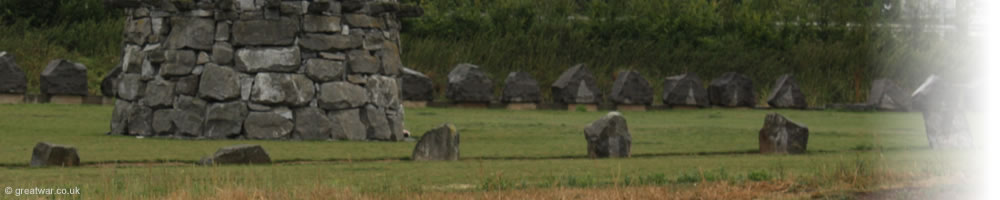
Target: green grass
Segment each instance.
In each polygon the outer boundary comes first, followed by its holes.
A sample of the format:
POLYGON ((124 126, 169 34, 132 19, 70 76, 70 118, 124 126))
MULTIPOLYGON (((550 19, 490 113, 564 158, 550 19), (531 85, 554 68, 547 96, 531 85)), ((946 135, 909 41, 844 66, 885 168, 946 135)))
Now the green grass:
MULTIPOLYGON (((456 124, 462 137, 461 152, 463 160, 456 162, 413 162, 408 159, 415 142, 201 141, 115 136, 106 135, 111 109, 107 106, 43 105, 0 105, 0 137, 0 165, 0 186, 33 187, 80 187, 84 198, 104 198, 108 195, 125 198, 154 198, 175 195, 179 191, 196 198, 210 197, 224 189, 247 188, 280 193, 275 198, 307 198, 312 188, 341 188, 364 194, 387 195, 391 198, 405 198, 407 194, 457 189, 440 189, 458 185, 472 185, 467 190, 478 191, 562 187, 593 187, 657 185, 681 185, 707 181, 747 182, 777 180, 805 180, 802 184, 822 187, 846 176, 890 177, 894 174, 917 174, 921 177, 952 174, 956 169, 970 168, 961 164, 968 157, 965 152, 929 150, 924 134, 921 116, 917 113, 858 113, 781 110, 736 110, 720 109, 625 112, 633 139, 633 158, 592 160, 584 158, 586 146, 582 130, 588 123, 602 116, 602 112, 527 111, 443 109, 406 109, 406 127, 417 135, 445 122, 456 124), (757 147, 757 132, 768 112, 777 112, 810 127, 809 152, 804 155, 762 155, 754 153, 757 147), (275 165, 200 167, 190 164, 224 146, 245 143, 260 144, 279 162, 275 165), (76 146, 85 166, 77 168, 27 168, 33 144, 43 141, 76 146), (113 165, 115 161, 138 163, 113 165)), ((877 188, 879 178, 872 183, 860 184, 853 189, 869 190, 877 188)))

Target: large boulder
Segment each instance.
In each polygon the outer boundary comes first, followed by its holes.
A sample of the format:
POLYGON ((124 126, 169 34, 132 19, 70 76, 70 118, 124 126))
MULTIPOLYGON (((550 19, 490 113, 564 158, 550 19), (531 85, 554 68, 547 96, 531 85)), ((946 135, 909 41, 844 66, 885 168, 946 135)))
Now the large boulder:
POLYGON ((117 88, 115 91, 118 97, 125 100, 138 100, 145 92, 145 82, 142 81, 142 76, 138 74, 123 74, 117 82, 117 88))
POLYGON ((667 77, 663 83, 663 102, 665 105, 676 106, 689 106, 708 107, 710 104, 707 91, 702 84, 702 80, 694 73, 688 73, 675 76, 667 77))
POLYGON ((787 119, 782 115, 775 113, 767 114, 763 127, 759 132, 759 149, 760 153, 783 153, 798 154, 805 153, 808 141, 809 132, 808 127, 802 124, 796 123, 787 119))
POLYGON ((232 69, 227 67, 207 66, 203 71, 199 81, 198 92, 199 97, 217 101, 225 101, 239 98, 241 94, 241 86, 239 73, 232 69))
POLYGON ((882 110, 887 110, 904 111, 909 109, 909 104, 910 98, 906 91, 905 91, 893 81, 886 79, 878 79, 873 81, 869 95, 866 103, 872 105, 876 108, 882 110))
POLYGON ((40 142, 34 147, 30 164, 31 167, 61 166, 80 166, 80 160, 76 148, 70 146, 40 142))
POLYGON ((216 165, 239 164, 271 164, 271 158, 264 148, 259 145, 241 144, 243 145, 237 145, 220 148, 212 157, 204 157, 200 162, 201 165, 216 165))
POLYGON ((409 101, 432 101, 434 97, 433 92, 432 80, 424 74, 409 68, 404 67, 401 72, 403 72, 401 76, 402 82, 402 99, 409 101))
POLYGON ((161 79, 157 79, 151 81, 146 84, 145 90, 142 101, 146 105, 156 108, 169 107, 173 105, 175 87, 173 82, 168 81, 161 79))
MULTIPOLYGON (((171 30, 166 42, 167 46, 173 49, 189 48, 201 50, 211 50, 214 41, 215 31, 215 21, 211 19, 192 17, 180 17, 171 19, 171 30)), ((255 30, 259 32, 263 30, 255 30)))
POLYGON ((294 129, 293 115, 291 111, 287 109, 274 109, 276 110, 265 112, 250 112, 244 122, 244 129, 249 139, 286 139, 294 129))
POLYGON ((305 62, 304 68, 307 76, 314 81, 319 83, 337 81, 342 80, 346 72, 346 67, 343 62, 324 59, 310 59, 305 62))
POLYGON ((964 99, 963 90, 952 83, 939 77, 932 75, 913 93, 912 97, 913 105, 923 113, 926 134, 931 147, 937 149, 964 149, 974 147, 974 142, 970 129, 968 120, 961 104, 964 99))
POLYGON ((585 64, 578 64, 563 72, 557 80, 551 85, 552 95, 556 102, 566 104, 591 104, 598 103, 604 98, 595 78, 587 68, 585 64))
POLYGON ((362 107, 367 101, 367 91, 363 87, 351 84, 347 82, 338 81, 336 82, 331 82, 320 85, 318 100, 318 105, 325 109, 335 110, 362 107))
POLYGON ((87 82, 87 69, 84 65, 65 60, 59 59, 50 62, 41 74, 40 86, 42 94, 53 95, 75 95, 84 96, 88 95, 87 82))
POLYGON ((0 52, 0 93, 18 94, 22 94, 26 92, 27 84, 25 73, 22 70, 16 63, 16 61, 13 55, 6 52, 0 52))
POLYGON ((457 161, 460 157, 460 134, 454 125, 450 124, 444 124, 436 128, 431 130, 423 134, 413 151, 411 159, 415 161, 430 161, 434 160, 457 161))
POLYGON ((754 90, 753 81, 744 75, 734 72, 727 72, 718 78, 713 80, 708 88, 709 98, 712 105, 716 105, 728 107, 753 107, 757 104, 756 93, 754 90))
POLYGON ((611 112, 588 125, 584 131, 588 146, 588 157, 593 158, 622 157, 630 157, 631 137, 626 120, 620 112, 611 112))
POLYGON ((298 47, 271 47, 269 48, 244 48, 237 50, 235 54, 236 68, 244 72, 249 72, 253 73, 258 72, 294 72, 298 71, 301 64, 301 57, 302 55, 298 47))
POLYGON ((328 118, 332 123, 331 134, 334 139, 343 140, 361 141, 367 139, 367 127, 361 120, 360 109, 348 109, 344 110, 329 111, 328 118))
POLYGON ((366 123, 367 127, 368 139, 376 140, 389 141, 398 141, 403 139, 401 136, 392 132, 392 127, 390 127, 385 108, 377 107, 370 104, 365 107, 364 112, 362 116, 362 121, 366 123))
POLYGON ((791 74, 786 74, 779 77, 771 91, 767 103, 774 108, 787 108, 804 109, 808 107, 805 97, 800 88, 791 74))
POLYGON ((541 93, 538 81, 529 73, 525 72, 510 72, 506 79, 501 101, 505 103, 537 103, 541 101, 541 93))
POLYGON ((279 104, 297 106, 308 104, 315 97, 316 89, 312 81, 304 75, 300 74, 266 73, 258 73, 255 78, 250 97, 251 101, 255 103, 270 105, 279 104))
POLYGON ((398 79, 387 76, 369 76, 365 84, 369 103, 381 108, 390 109, 397 109, 402 104, 399 97, 400 89, 398 82, 398 79))
POLYGON ((613 85, 610 97, 613 102, 617 104, 640 105, 650 105, 653 101, 653 93, 652 88, 647 80, 637 71, 629 70, 619 74, 613 85))
POLYGON ((280 18, 278 19, 250 20, 239 20, 234 23, 231 30, 232 38, 235 46, 264 46, 291 45, 295 40, 296 33, 299 28, 299 20, 288 18, 280 18))
POLYGON ((249 111, 246 103, 239 101, 235 101, 231 102, 212 103, 205 112, 204 137, 211 138, 232 138, 240 135, 243 127, 243 121, 247 116, 249 111))
MULTIPOLYGON (((117 84, 119 76, 122 72, 122 67, 116 67, 109 72, 108 72, 102 80, 101 85, 100 83, 101 94, 106 97, 115 97, 117 84)), ((3 92, 2 87, 2 83, 0 83, 0 92, 3 92)))
POLYGON ((327 140, 331 138, 331 132, 333 125, 322 109, 314 107, 304 107, 294 110, 295 128, 294 137, 298 139, 307 140, 327 140))
POLYGON ((493 83, 486 73, 481 70, 479 66, 464 63, 456 65, 454 69, 448 74, 448 88, 446 92, 447 98, 455 102, 464 102, 487 103, 492 100, 493 92, 493 83))

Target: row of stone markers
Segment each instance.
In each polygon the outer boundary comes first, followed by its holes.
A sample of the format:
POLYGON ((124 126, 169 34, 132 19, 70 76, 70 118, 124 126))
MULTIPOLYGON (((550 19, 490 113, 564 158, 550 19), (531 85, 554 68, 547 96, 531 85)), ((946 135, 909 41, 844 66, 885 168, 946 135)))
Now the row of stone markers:
POLYGON ((39 103, 72 104, 107 104, 111 102, 110 99, 103 98, 102 96, 90 95, 88 91, 87 80, 87 68, 82 64, 62 59, 52 60, 46 67, 40 76, 40 83, 41 95, 27 95, 27 82, 26 75, 19 65, 17 64, 14 56, 7 52, 0 51, 0 104, 39 103))
MULTIPOLYGON (((746 76, 735 72, 729 72, 713 80, 706 90, 697 74, 691 73, 668 77, 663 81, 662 102, 669 107, 708 107, 712 106, 733 107, 757 107, 757 97, 752 80, 746 76)), ((550 87, 556 109, 574 109, 581 107, 591 110, 597 110, 599 104, 604 103, 605 96, 593 75, 584 64, 578 64, 565 71, 550 87)), ((495 100, 492 80, 476 65, 464 63, 456 66, 448 75, 448 84, 445 96, 453 103, 462 106, 473 104, 483 107, 495 100)), ((645 110, 653 104, 654 95, 649 81, 637 71, 631 70, 619 73, 607 98, 619 110, 645 110)), ((507 76, 499 101, 509 109, 537 109, 542 100, 539 82, 528 72, 512 72, 507 76)), ((402 73, 403 89, 402 99, 406 101, 405 105, 415 107, 425 106, 434 99, 432 81, 425 75, 412 69, 404 68, 402 73)), ((792 75, 786 74, 778 78, 769 96, 767 104, 774 108, 783 108, 804 109, 808 107, 805 97, 792 75)))
POLYGON ((111 124, 111 134, 120 135, 215 139, 238 139, 367 140, 396 141, 403 140, 403 110, 399 100, 400 86, 398 79, 401 67, 399 42, 400 18, 421 15, 419 7, 398 4, 397 0, 225 0, 156 1, 140 0, 109 0, 113 6, 124 8, 127 14, 121 63, 117 75, 109 77, 116 101, 111 124))

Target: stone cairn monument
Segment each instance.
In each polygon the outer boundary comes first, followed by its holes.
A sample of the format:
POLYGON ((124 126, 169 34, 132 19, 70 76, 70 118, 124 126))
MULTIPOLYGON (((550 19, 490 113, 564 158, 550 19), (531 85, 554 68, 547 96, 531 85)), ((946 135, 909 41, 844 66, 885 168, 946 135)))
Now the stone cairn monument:
POLYGON ((111 134, 189 138, 295 139, 324 140, 332 139, 397 141, 403 139, 403 111, 400 101, 400 80, 401 68, 399 39, 400 17, 416 17, 423 12, 417 7, 401 5, 395 0, 213 0, 163 1, 157 0, 107 0, 110 5, 126 9, 127 16, 120 73, 114 91, 117 99, 111 122, 111 134))

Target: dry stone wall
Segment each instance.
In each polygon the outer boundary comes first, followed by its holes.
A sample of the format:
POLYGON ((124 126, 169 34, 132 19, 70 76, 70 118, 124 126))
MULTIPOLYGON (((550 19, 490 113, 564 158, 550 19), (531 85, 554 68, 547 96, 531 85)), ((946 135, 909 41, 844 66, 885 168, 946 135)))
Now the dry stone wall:
POLYGON ((110 83, 115 85, 111 91, 117 98, 111 125, 112 134, 193 138, 299 139, 318 140, 337 139, 360 140, 402 140, 403 110, 400 104, 400 77, 399 17, 416 16, 422 12, 417 8, 399 5, 395 0, 199 0, 170 1, 164 0, 110 0, 111 5, 125 8, 128 15, 125 31, 120 74, 110 83))

